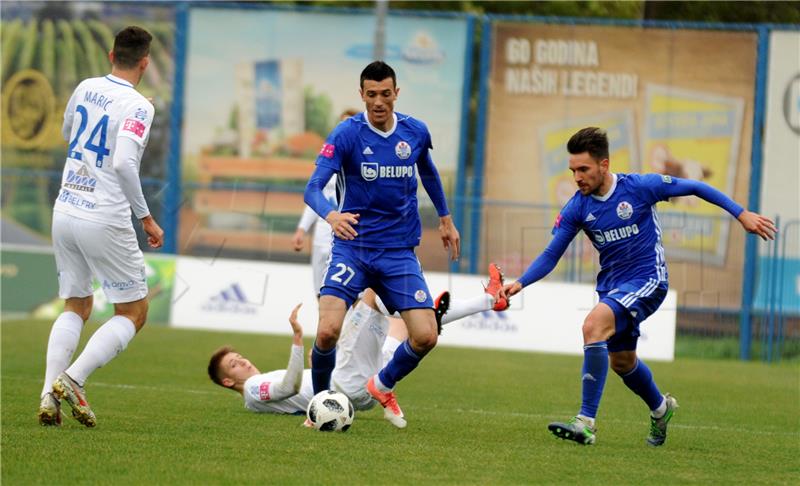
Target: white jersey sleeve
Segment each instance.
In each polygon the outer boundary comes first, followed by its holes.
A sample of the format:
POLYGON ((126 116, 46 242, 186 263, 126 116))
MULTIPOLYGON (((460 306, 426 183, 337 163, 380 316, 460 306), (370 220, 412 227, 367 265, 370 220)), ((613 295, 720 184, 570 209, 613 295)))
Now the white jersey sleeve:
POLYGON ((139 97, 131 100, 121 116, 118 130, 117 137, 126 137, 136 141, 140 147, 145 147, 149 138, 150 130, 154 116, 155 111, 153 106, 148 100, 143 97, 139 97))
POLYGON ((244 384, 243 396, 245 408, 253 412, 265 413, 300 414, 305 413, 313 395, 313 388, 310 369, 303 371, 301 375, 301 383, 298 393, 278 400, 273 393, 276 389, 273 384, 281 382, 286 378, 287 370, 277 370, 272 372, 251 376, 244 384))

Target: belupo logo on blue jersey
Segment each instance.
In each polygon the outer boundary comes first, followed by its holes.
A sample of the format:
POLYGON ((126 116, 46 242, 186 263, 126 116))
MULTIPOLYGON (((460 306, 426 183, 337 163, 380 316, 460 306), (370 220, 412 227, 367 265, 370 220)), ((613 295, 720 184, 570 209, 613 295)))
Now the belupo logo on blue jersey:
POLYGON ((379 178, 410 178, 415 176, 414 171, 414 166, 396 166, 392 165, 382 166, 378 163, 374 162, 361 162, 361 176, 367 181, 373 181, 379 178))
POLYGON ((372 181, 378 178, 378 163, 370 162, 362 162, 361 167, 361 174, 364 179, 368 181, 372 181))

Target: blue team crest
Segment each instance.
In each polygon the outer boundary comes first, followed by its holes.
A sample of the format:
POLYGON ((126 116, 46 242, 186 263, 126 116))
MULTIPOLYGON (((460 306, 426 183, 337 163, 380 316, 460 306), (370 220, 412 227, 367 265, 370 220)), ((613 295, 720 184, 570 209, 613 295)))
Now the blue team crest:
POLYGON ((138 108, 135 112, 133 117, 139 120, 144 121, 147 119, 147 111, 142 108, 138 108))
POLYGON ((621 201, 618 205, 616 209, 617 214, 620 219, 626 220, 630 218, 633 213, 633 209, 631 204, 626 201, 621 201))
POLYGON ((378 163, 372 162, 361 162, 361 174, 364 179, 368 181, 374 181, 378 176, 378 163))
POLYGON ((410 157, 412 151, 410 146, 406 141, 401 141, 396 144, 395 150, 396 154, 399 158, 404 160, 410 157))
POLYGON ((420 289, 416 291, 414 296, 416 301, 420 303, 425 302, 427 299, 427 295, 425 291, 420 289))

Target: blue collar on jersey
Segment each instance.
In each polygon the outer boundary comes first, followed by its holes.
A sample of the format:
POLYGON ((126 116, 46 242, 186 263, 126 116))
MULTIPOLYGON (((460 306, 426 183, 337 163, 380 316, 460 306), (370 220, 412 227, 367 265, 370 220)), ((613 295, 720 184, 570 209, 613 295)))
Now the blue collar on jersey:
POLYGON ((605 202, 612 196, 617 186, 618 179, 616 174, 612 173, 613 182, 611 187, 609 191, 603 196, 599 196, 592 194, 591 197, 601 202, 605 202))
POLYGON ((133 84, 123 79, 118 77, 111 74, 109 74, 105 76, 106 79, 116 84, 122 85, 128 87, 133 88, 133 84))

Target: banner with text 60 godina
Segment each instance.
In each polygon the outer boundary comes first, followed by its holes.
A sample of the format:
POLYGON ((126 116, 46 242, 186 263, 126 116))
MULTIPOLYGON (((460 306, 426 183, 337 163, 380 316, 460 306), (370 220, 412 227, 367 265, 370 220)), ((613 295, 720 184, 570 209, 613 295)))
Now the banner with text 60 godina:
MULTIPOLYGON (((729 130, 725 134, 729 151, 713 174, 721 180, 706 180, 742 204, 747 202, 752 111, 758 36, 752 32, 707 31, 598 25, 541 24, 534 22, 498 20, 491 22, 491 66, 488 79, 485 148, 483 152, 482 198, 489 201, 481 212, 481 267, 490 260, 502 259, 510 274, 521 273, 549 241, 553 212, 569 192, 566 141, 573 132, 553 136, 555 130, 599 126, 607 128, 613 147, 626 147, 625 152, 611 150, 610 167, 612 172, 659 172, 658 161, 653 161, 655 138, 646 134, 648 116, 652 121, 652 87, 664 87, 672 93, 691 93, 704 99, 723 100, 729 130), (563 171, 552 164, 563 163, 563 171)), ((705 305, 695 299, 711 298, 714 306, 737 307, 740 301, 744 232, 730 231, 727 237, 719 226, 717 244, 686 247, 686 238, 666 240, 672 287, 692 295, 679 297, 683 305, 705 305)), ((579 281, 592 280, 596 267, 577 265, 579 281)), ((705 146, 695 143, 696 154, 682 153, 682 160, 709 156, 705 146)), ((680 210, 688 221, 705 215, 680 210)), ((564 259, 584 258, 581 252, 569 252, 564 259)), ((725 213, 713 208, 707 210, 724 219, 725 213)), ((667 203, 659 205, 663 211, 676 209, 667 203)))

